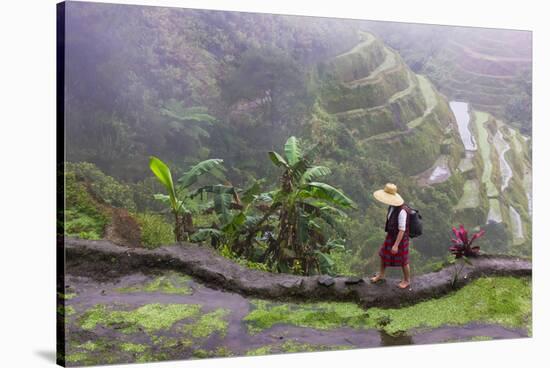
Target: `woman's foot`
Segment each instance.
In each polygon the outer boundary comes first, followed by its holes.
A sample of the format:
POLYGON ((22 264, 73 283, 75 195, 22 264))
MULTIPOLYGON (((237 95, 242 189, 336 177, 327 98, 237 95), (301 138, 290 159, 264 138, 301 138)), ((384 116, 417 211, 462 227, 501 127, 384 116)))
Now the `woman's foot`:
POLYGON ((376 276, 370 278, 370 280, 372 283, 376 283, 382 280, 384 280, 384 279, 383 275, 379 274, 374 275, 376 276))
POLYGON ((410 286, 410 282, 408 281, 402 280, 398 285, 397 283, 397 287, 399 287, 401 289, 405 289, 409 287, 410 286))

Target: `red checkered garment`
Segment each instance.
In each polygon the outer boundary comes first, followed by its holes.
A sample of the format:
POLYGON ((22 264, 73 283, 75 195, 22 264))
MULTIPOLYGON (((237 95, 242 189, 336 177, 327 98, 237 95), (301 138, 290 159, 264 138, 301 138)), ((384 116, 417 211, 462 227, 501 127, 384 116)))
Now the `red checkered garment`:
POLYGON ((403 238, 398 246, 398 251, 395 255, 390 252, 394 244, 396 236, 392 236, 392 234, 388 233, 384 242, 379 251, 379 255, 384 263, 385 266, 394 267, 400 267, 409 264, 409 238, 408 231, 405 231, 403 238))

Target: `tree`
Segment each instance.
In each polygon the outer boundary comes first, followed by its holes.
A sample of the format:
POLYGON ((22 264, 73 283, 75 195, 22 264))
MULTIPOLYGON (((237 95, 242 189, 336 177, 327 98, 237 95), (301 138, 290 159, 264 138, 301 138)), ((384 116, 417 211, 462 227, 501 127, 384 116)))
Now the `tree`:
POLYGON ((304 151, 296 138, 292 136, 287 141, 284 147, 285 154, 284 158, 276 152, 269 152, 269 156, 274 165, 283 169, 280 181, 280 188, 270 193, 272 200, 270 212, 278 211, 278 222, 275 237, 265 253, 266 260, 270 263, 275 263, 278 269, 283 272, 293 271, 305 274, 330 272, 334 262, 329 258, 330 251, 336 248, 343 248, 344 233, 338 221, 339 218, 347 217, 345 213, 338 208, 355 208, 355 203, 339 190, 325 183, 313 180, 329 175, 332 171, 324 166, 316 166, 312 164, 313 157, 317 151, 318 145, 304 151))
POLYGON ((177 241, 187 240, 194 231, 192 214, 186 205, 186 202, 193 197, 188 191, 191 186, 197 182, 200 176, 209 173, 220 179, 224 178, 223 171, 225 170, 222 165, 223 160, 219 159, 210 159, 200 162, 192 167, 178 179, 178 186, 174 185, 170 169, 163 161, 151 155, 149 165, 151 170, 157 178, 166 188, 168 195, 162 194, 155 194, 154 198, 169 204, 175 221, 174 233, 177 241))

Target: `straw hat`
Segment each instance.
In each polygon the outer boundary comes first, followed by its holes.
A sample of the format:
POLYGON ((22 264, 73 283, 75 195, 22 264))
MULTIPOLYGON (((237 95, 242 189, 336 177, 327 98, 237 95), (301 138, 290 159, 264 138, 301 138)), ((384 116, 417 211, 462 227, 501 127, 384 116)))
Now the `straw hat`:
POLYGON ((387 183, 384 188, 385 189, 378 190, 373 193, 374 197, 379 201, 385 204, 393 206, 401 206, 404 202, 403 198, 397 193, 397 186, 391 183, 387 183))

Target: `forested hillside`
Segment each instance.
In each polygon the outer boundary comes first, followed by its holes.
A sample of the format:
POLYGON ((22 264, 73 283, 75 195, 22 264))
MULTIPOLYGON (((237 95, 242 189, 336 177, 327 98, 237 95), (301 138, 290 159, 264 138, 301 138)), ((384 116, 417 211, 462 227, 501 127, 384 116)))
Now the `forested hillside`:
MULTIPOLYGON (((488 231, 480 243, 489 250, 530 256, 530 143, 524 139, 531 117, 514 107, 527 91, 515 76, 529 71, 529 63, 512 62, 506 58, 523 58, 527 56, 494 54, 506 64, 520 67, 486 79, 492 81, 513 79, 513 83, 485 91, 482 82, 460 86, 460 72, 469 66, 451 66, 445 60, 460 51, 476 58, 483 51, 452 42, 437 48, 437 54, 425 60, 413 60, 427 45, 418 40, 407 47, 403 46, 404 33, 397 34, 395 42, 386 38, 387 32, 359 21, 148 7, 83 4, 68 7, 66 93, 66 147, 69 218, 68 235, 92 238, 107 237, 121 223, 144 244, 155 245, 174 241, 169 229, 174 221, 153 196, 164 191, 149 169, 149 156, 157 156, 167 163, 176 179, 203 160, 223 159, 223 185, 235 188, 254 188, 253 194, 274 192, 281 183, 283 163, 271 160, 267 152, 317 147, 310 164, 329 168, 318 174, 351 201, 340 201, 339 227, 338 246, 331 251, 332 273, 350 274, 370 273, 378 260, 376 252, 385 235, 383 227, 386 209, 372 198, 373 191, 392 181, 409 204, 423 213, 424 235, 413 243, 413 265, 419 272, 437 268, 447 258, 451 227, 463 223, 470 228, 483 228, 488 231), (468 111, 479 123, 470 125, 480 148, 469 156, 448 99, 466 99, 478 112, 468 111), (510 98, 477 99, 481 94, 510 98), (511 174, 502 176, 503 166, 508 168, 511 174), (298 143, 287 140, 294 135, 298 143)), ((208 203, 196 194, 186 205, 196 227, 221 228, 235 212, 204 211, 208 203)), ((228 244, 224 251, 227 256, 236 251, 261 268, 262 258, 228 244)), ((258 236, 256 249, 269 249, 269 235, 258 236)), ((261 217, 261 208, 246 214, 250 218, 261 217)), ((309 186, 309 196, 319 195, 320 188, 309 186)))

